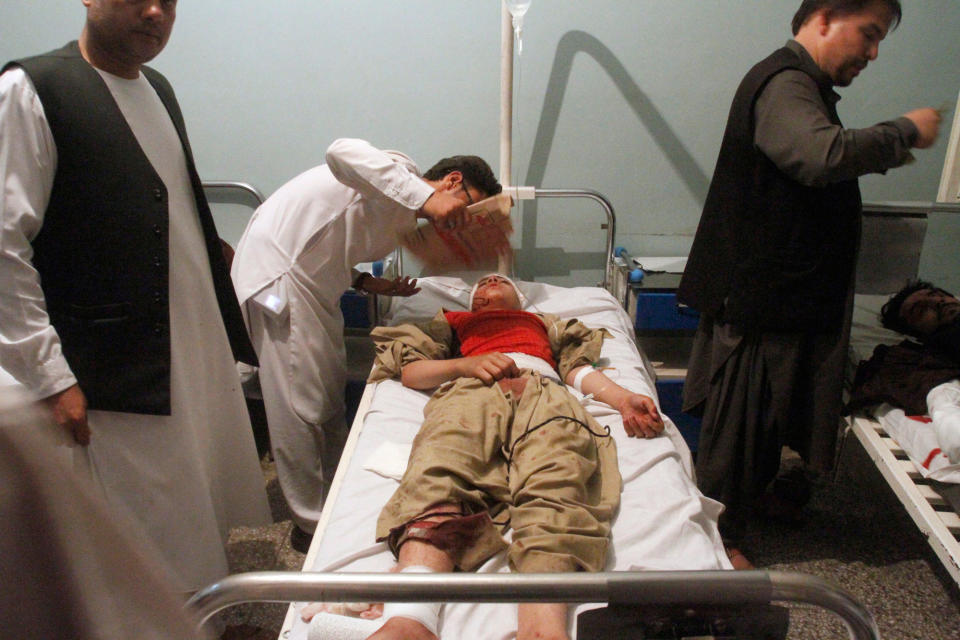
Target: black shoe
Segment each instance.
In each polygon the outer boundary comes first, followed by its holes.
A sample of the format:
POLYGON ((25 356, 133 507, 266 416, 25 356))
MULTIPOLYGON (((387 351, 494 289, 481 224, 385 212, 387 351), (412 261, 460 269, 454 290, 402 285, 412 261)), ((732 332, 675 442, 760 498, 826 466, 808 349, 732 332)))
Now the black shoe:
POLYGON ((308 551, 314 535, 305 531, 295 524, 290 532, 290 545, 294 550, 304 554, 308 551))
POLYGON ((771 492, 783 501, 791 503, 798 507, 803 507, 809 502, 812 496, 812 484, 810 478, 802 467, 796 467, 779 474, 773 481, 770 488, 771 492))

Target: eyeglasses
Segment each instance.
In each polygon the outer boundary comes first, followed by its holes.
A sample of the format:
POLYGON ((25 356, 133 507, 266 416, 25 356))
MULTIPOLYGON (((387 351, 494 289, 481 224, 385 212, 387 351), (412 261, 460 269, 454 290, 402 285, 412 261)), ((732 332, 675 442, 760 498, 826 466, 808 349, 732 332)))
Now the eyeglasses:
POLYGON ((467 197, 469 205, 473 205, 475 203, 468 190, 465 182, 461 181, 460 186, 463 191, 467 197))

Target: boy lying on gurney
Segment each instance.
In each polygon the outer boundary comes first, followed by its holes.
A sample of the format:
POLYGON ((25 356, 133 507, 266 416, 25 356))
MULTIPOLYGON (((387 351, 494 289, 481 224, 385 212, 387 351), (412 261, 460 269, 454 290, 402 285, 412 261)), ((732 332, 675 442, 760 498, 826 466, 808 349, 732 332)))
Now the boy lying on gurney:
MULTIPOLYGON (((379 327, 372 332, 378 353, 371 380, 399 377, 406 387, 424 390, 438 388, 424 409, 424 421, 415 439, 405 475, 377 521, 377 539, 386 540, 398 560, 397 570, 405 572, 471 571, 506 547, 511 570, 523 572, 601 571, 605 564, 612 520, 619 504, 621 484, 614 441, 564 386, 561 380, 619 410, 628 435, 654 438, 665 428, 652 398, 625 390, 591 365, 598 360, 606 331, 590 329, 577 321, 521 311, 523 296, 507 277, 492 275, 480 279, 473 291, 470 312, 443 312, 422 326, 379 327), (499 533, 507 522, 514 532, 509 547, 499 533)), ((370 639, 438 637, 439 604, 386 604, 381 626, 370 639)), ((564 603, 520 603, 517 638, 567 639, 567 609, 564 603)))
POLYGON ((847 412, 885 401, 910 415, 930 415, 941 450, 953 464, 960 463, 960 337, 960 299, 926 281, 916 281, 903 288, 883 306, 880 319, 885 327, 910 336, 920 342, 905 341, 895 346, 879 345, 869 360, 860 363, 849 403, 846 408, 847 412))

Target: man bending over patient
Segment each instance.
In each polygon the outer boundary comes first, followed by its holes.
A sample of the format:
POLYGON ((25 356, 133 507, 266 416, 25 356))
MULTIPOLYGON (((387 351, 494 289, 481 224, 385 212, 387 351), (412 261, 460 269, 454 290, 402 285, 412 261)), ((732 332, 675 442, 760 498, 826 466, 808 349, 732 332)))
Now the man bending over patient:
MULTIPOLYGON (((601 571, 606 561, 612 519, 619 504, 621 484, 613 438, 586 411, 561 380, 620 411, 627 435, 652 438, 663 432, 663 423, 652 398, 623 389, 594 367, 607 331, 588 328, 579 322, 521 310, 522 295, 508 278, 492 274, 476 283, 469 312, 440 311, 431 321, 419 326, 380 327, 373 331, 378 353, 371 381, 399 376, 406 387, 423 390, 437 389, 424 409, 424 421, 414 441, 406 473, 378 519, 377 537, 387 542, 398 559, 398 571, 430 572, 472 571, 505 547, 512 571, 545 572, 601 571), (514 533, 508 546, 499 532, 508 524, 514 533)), ((384 608, 384 624, 370 639, 436 638, 439 605, 388 605, 384 608)), ((567 639, 567 609, 564 603, 520 603, 517 639, 567 639)))

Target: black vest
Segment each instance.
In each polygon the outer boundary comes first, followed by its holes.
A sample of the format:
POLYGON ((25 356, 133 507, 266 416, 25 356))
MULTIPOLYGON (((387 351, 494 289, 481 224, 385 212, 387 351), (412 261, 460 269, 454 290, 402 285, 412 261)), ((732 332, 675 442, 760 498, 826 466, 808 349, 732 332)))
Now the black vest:
MULTIPOLYGON (((714 175, 678 293, 679 300, 713 317, 747 329, 802 331, 834 330, 842 322, 845 298, 852 279, 860 233, 861 199, 856 179, 819 188, 803 186, 785 175, 754 144, 754 104, 768 81, 786 68, 802 70, 799 55, 784 46, 756 65, 746 76, 735 94, 714 175)), ((840 125, 839 117, 826 95, 830 87, 821 89, 833 123, 840 125)))
MULTIPOLYGON (((28 74, 38 94, 57 147, 57 169, 42 229, 33 242, 33 264, 38 271, 51 322, 62 342, 63 353, 92 409, 166 415, 171 413, 168 246, 168 205, 166 188, 142 150, 102 78, 81 56, 76 41, 57 51, 9 63, 5 68, 20 66, 28 74)), ((141 70, 161 98, 181 139, 204 236, 220 312, 236 359, 253 364, 257 361, 246 331, 212 217, 193 161, 181 112, 169 83, 157 71, 145 67, 141 70)))

